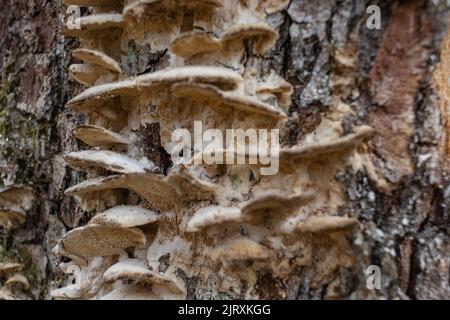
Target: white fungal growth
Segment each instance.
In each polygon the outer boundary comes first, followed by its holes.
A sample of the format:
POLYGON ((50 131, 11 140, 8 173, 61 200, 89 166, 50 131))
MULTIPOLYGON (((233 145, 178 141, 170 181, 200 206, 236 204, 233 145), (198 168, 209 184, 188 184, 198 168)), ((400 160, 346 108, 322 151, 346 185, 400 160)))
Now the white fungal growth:
MULTIPOLYGON (((353 155, 364 152, 363 144, 374 132, 367 126, 354 127, 352 133, 343 134, 343 114, 352 112, 342 104, 333 107, 316 129, 295 146, 281 148, 279 171, 273 175, 262 175, 256 169, 264 165, 250 149, 234 150, 225 145, 218 152, 224 156, 243 156, 245 163, 202 163, 197 161, 206 150, 191 150, 192 161, 181 164, 159 159, 173 147, 172 134, 175 129, 185 129, 194 137, 194 121, 201 121, 205 129, 217 129, 224 133, 226 129, 283 129, 293 94, 293 86, 272 70, 261 72, 261 57, 275 45, 279 34, 265 21, 266 15, 284 9, 290 2, 282 0, 126 0, 65 0, 66 4, 92 7, 92 14, 77 19, 80 29, 66 29, 67 34, 80 38, 81 47, 72 54, 84 63, 69 67, 73 77, 89 87, 69 101, 66 106, 86 115, 86 123, 75 129, 74 136, 94 149, 71 152, 64 157, 71 168, 88 172, 88 178, 64 192, 76 199, 81 209, 95 213, 87 225, 66 232, 54 251, 72 260, 70 265, 79 267, 86 279, 78 288, 71 285, 52 291, 53 298, 132 299, 160 299, 187 298, 187 281, 193 277, 201 283, 214 276, 220 280, 214 291, 236 292, 250 298, 259 298, 257 273, 263 271, 285 282, 296 267, 315 266, 312 281, 317 285, 341 268, 355 263, 345 236, 358 224, 357 218, 336 216, 345 196, 342 186, 335 178, 338 171, 350 165, 356 165, 353 155), (149 46, 153 50, 168 49, 162 70, 135 75, 128 67, 131 40, 139 46, 149 46), (158 125, 159 132, 140 129, 158 125)), ((6 208, 11 212, 25 209, 18 206, 6 208)))

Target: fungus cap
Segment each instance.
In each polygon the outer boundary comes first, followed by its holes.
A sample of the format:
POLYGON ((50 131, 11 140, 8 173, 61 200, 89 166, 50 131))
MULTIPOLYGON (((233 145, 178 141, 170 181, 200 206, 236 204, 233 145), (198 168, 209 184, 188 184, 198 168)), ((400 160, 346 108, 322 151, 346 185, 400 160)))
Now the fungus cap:
POLYGON ((111 175, 109 176, 105 176, 88 179, 80 183, 65 190, 64 194, 73 196, 74 195, 81 195, 92 192, 118 188, 126 188, 127 184, 126 183, 126 175, 111 175))
POLYGON ((27 290, 31 287, 30 286, 28 279, 21 273, 15 273, 7 279, 4 285, 6 288, 13 291, 18 290, 27 290))
POLYGON ((186 290, 184 286, 174 275, 170 275, 166 273, 162 273, 149 269, 145 261, 138 259, 127 259, 119 262, 110 267, 105 273, 103 277, 106 282, 114 282, 120 280, 134 280, 151 284, 156 284, 161 285, 173 292, 179 294, 185 294, 186 290))
POLYGON ((141 12, 142 12, 142 7, 146 7, 146 10, 150 12, 154 11, 155 12, 163 8, 163 9, 182 10, 187 8, 194 9, 200 7, 214 7, 212 8, 222 7, 222 0, 136 0, 130 4, 125 7, 123 12, 125 17, 132 16, 141 12))
POLYGON ((207 227, 220 224, 229 223, 236 223, 244 221, 242 214, 240 209, 235 207, 231 207, 211 206, 211 207, 202 208, 195 213, 193 217, 189 220, 186 231, 191 232, 197 232, 207 227))
POLYGON ((112 145, 129 145, 130 141, 126 138, 119 134, 101 127, 93 125, 82 125, 77 128, 74 132, 74 136, 90 146, 95 147, 105 146, 112 145))
POLYGON ((69 6, 70 5, 74 5, 82 7, 111 7, 122 4, 122 0, 64 0, 64 3, 69 6))
POLYGON ((88 150, 87 151, 73 152, 65 155, 64 158, 71 167, 77 170, 86 171, 95 170, 99 168, 112 172, 119 173, 144 173, 146 170, 151 171, 153 167, 152 164, 144 164, 140 162, 122 154, 111 151, 101 150, 102 151, 88 150))
POLYGON ((369 138, 373 135, 374 131, 371 127, 363 125, 354 130, 355 132, 348 135, 331 141, 321 142, 303 146, 299 146, 280 150, 280 161, 293 161, 301 159, 311 159, 333 153, 345 151, 356 147, 365 140, 369 138))
POLYGON ((81 290, 77 284, 73 284, 75 285, 71 285, 53 290, 50 292, 50 296, 54 299, 60 300, 67 299, 78 299, 82 297, 83 297, 84 292, 81 290))
POLYGON ((213 260, 220 260, 228 262, 243 261, 261 260, 265 260, 269 259, 273 257, 273 251, 269 248, 262 245, 248 238, 243 237, 239 237, 228 241, 221 246, 215 249, 212 255, 213 260))
POLYGON ((287 214, 307 204, 312 201, 315 197, 314 193, 310 192, 292 195, 285 195, 278 192, 266 192, 266 193, 259 195, 252 199, 246 202, 241 205, 243 215, 254 215, 259 213, 262 211, 271 211, 276 217, 283 218, 287 214))
POLYGON ((242 82, 243 78, 237 73, 227 68, 210 66, 182 66, 184 67, 170 68, 139 76, 136 81, 140 89, 147 86, 168 85, 181 82, 194 83, 199 83, 212 85, 223 90, 232 90, 237 88, 238 84, 242 82))
POLYGON ((82 198, 89 197, 91 193, 108 190, 119 189, 126 189, 134 191, 143 199, 150 203, 154 207, 163 211, 171 209, 182 200, 172 186, 167 181, 166 177, 153 174, 143 173, 138 174, 133 174, 115 175, 97 178, 88 179, 79 184, 72 187, 66 190, 64 194, 73 195, 82 198))
POLYGON ((317 216, 315 217, 310 217, 304 221, 297 223, 296 230, 301 233, 325 233, 343 231, 350 229, 358 224, 358 220, 353 218, 333 216, 317 216))
POLYGON ((105 74, 105 70, 102 68, 92 64, 72 64, 69 68, 69 72, 73 79, 80 83, 84 85, 89 86, 93 85, 99 78, 101 75, 105 74))
POLYGON ((4 276, 10 274, 16 273, 22 270, 24 266, 20 263, 0 263, 0 276, 4 276))
POLYGON ((264 116, 268 116, 281 119, 286 118, 286 114, 283 112, 268 104, 262 102, 255 98, 241 94, 224 92, 217 88, 211 85, 196 83, 179 83, 174 85, 173 85, 171 89, 174 96, 181 98, 187 97, 191 99, 197 99, 200 97, 212 100, 222 105, 229 106, 235 109, 252 113, 260 114, 264 116))
POLYGON ((135 285, 123 285, 115 289, 109 293, 101 297, 101 300, 158 300, 161 298, 145 289, 135 285))
POLYGON ((0 209, 0 227, 2 227, 7 230, 11 230, 17 228, 21 225, 25 223, 26 217, 26 213, 20 210, 6 209, 0 209))
POLYGON ((80 94, 73 98, 67 102, 66 107, 72 108, 76 111, 81 113, 85 113, 94 112, 100 107, 112 102, 110 101, 115 97, 119 97, 123 95, 131 95, 137 91, 135 80, 131 79, 110 83, 98 85, 87 89, 80 94))
POLYGON ((262 23, 244 24, 240 24, 233 26, 228 29, 221 35, 221 39, 223 43, 238 40, 250 38, 256 38, 255 47, 255 52, 258 54, 263 54, 267 50, 273 46, 278 38, 278 32, 277 32, 267 24, 260 22, 262 23))
MULTIPOLYGON (((103 13, 101 14, 95 14, 81 17, 74 20, 78 23, 82 30, 92 31, 113 28, 123 28, 123 18, 122 14, 103 13)), ((80 29, 68 28, 69 34, 72 30, 75 32, 80 29)))
POLYGON ((8 208, 20 208, 25 211, 31 209, 34 201, 35 200, 35 196, 34 192, 32 188, 28 186, 16 185, 12 185, 4 188, 0 188, 0 204, 8 208))
POLYGON ((61 254, 66 255, 66 253, 86 259, 88 259, 99 256, 109 256, 118 254, 127 248, 136 246, 147 243, 145 236, 141 230, 134 228, 125 228, 113 226, 99 225, 93 224, 74 229, 65 234, 60 241, 60 246, 62 250, 61 254))
POLYGON ((131 227, 135 227, 144 225, 158 221, 159 217, 154 211, 148 210, 143 208, 139 206, 117 206, 96 215, 89 221, 89 225, 93 224, 115 226, 126 228, 131 227))
POLYGON ((74 50, 73 55, 76 58, 85 62, 102 67, 113 72, 122 73, 121 67, 118 62, 117 62, 106 54, 100 51, 96 50, 88 49, 84 48, 81 48, 74 50))
POLYGON ((171 43, 170 50, 175 54, 183 58, 188 59, 196 55, 201 54, 212 52, 222 49, 222 45, 221 41, 212 35, 202 31, 194 31, 181 34, 171 43))

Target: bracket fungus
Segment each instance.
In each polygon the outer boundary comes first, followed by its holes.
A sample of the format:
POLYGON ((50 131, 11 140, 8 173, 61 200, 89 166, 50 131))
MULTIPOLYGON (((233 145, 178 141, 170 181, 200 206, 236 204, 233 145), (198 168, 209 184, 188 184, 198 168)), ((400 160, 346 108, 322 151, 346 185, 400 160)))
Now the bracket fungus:
POLYGON ((265 23, 256 23, 252 24, 244 24, 236 25, 228 29, 222 34, 221 39, 226 46, 228 42, 237 41, 241 41, 244 39, 254 38, 255 44, 255 53, 259 54, 263 54, 266 50, 274 46, 276 41, 278 37, 278 33, 265 23))
POLYGON ((159 33, 166 34, 174 31, 178 28, 183 28, 183 22, 188 21, 187 29, 196 21, 210 20, 217 8, 222 7, 222 1, 218 0, 180 0, 176 1, 172 0, 137 0, 131 2, 124 8, 123 13, 126 24, 132 36, 139 38, 144 37, 146 33, 159 33))
POLYGON ((245 40, 253 40, 255 54, 262 55, 268 49, 274 45, 278 37, 278 33, 265 23, 257 23, 253 24, 242 24, 234 26, 228 29, 218 38, 209 33, 197 30, 192 32, 183 33, 174 40, 170 46, 171 51, 178 56, 185 59, 189 59, 197 55, 211 53, 218 51, 231 51, 233 47, 232 43, 239 41, 243 44, 245 40))
POLYGON ((131 143, 128 139, 117 133, 111 131, 99 126, 91 125, 82 125, 77 128, 74 132, 74 136, 90 146, 95 147, 107 146, 114 145, 130 145, 131 143))
POLYGON ((93 217, 89 222, 89 224, 93 224, 115 226, 126 228, 140 226, 156 222, 158 219, 158 215, 154 212, 143 208, 139 206, 118 206, 110 209, 93 217))
POLYGON ((296 230, 301 233, 323 233, 342 232, 350 229, 358 225, 358 220, 352 218, 333 216, 324 216, 320 217, 311 217, 306 220, 301 222, 296 226, 296 230))
POLYGON ((202 31, 197 30, 195 31, 183 33, 179 36, 171 43, 170 50, 178 56, 183 58, 188 59, 196 55, 201 54, 213 52, 221 50, 223 45, 221 41, 213 35, 209 33, 202 31))
POLYGON ((0 209, 0 227, 2 227, 6 230, 11 230, 19 227, 23 224, 25 223, 26 217, 25 213, 22 211, 17 211, 9 209, 0 209))
POLYGON ((111 82, 118 80, 119 76, 122 72, 121 68, 118 62, 101 51, 82 48, 83 49, 78 49, 73 52, 74 57, 86 63, 82 64, 72 64, 69 68, 70 73, 75 80, 82 84, 89 86, 96 84, 99 84, 111 82))
POLYGON ((314 194, 310 192, 309 193, 286 196, 275 192, 267 192, 267 193, 259 195, 248 201, 241 203, 239 207, 226 207, 216 206, 203 208, 197 211, 187 224, 187 232, 198 232, 207 227, 231 223, 247 223, 252 224, 264 217, 264 213, 270 213, 270 218, 278 220, 285 218, 287 214, 295 214, 298 209, 314 199, 314 194))
POLYGON ((240 238, 230 240, 214 250, 212 256, 212 260, 220 260, 230 262, 238 261, 255 260, 266 260, 274 258, 274 253, 271 249, 264 246, 254 241, 247 238, 242 237, 240 238))
POLYGON ((175 296, 179 296, 184 297, 186 294, 186 290, 184 284, 174 275, 169 272, 163 273, 150 269, 145 261, 136 259, 129 259, 127 260, 121 261, 110 267, 104 274, 104 280, 107 282, 114 282, 124 280, 132 280, 150 285, 157 286, 160 288, 164 288, 175 296))
POLYGON ((70 188, 64 192, 68 195, 73 195, 79 198, 81 202, 89 202, 89 200, 99 196, 96 192, 102 194, 105 190, 122 189, 126 189, 131 190, 138 194, 144 201, 149 203, 154 208, 161 210, 168 210, 183 205, 184 201, 212 199, 218 191, 218 186, 204 181, 200 181, 188 174, 182 172, 180 173, 172 173, 167 176, 145 173, 138 173, 119 175, 115 175, 90 179, 70 188))
POLYGON ((114 14, 104 13, 102 14, 97 14, 76 18, 73 24, 68 24, 63 31, 65 35, 74 37, 89 38, 93 36, 96 32, 105 30, 110 29, 123 29, 123 18, 122 14, 114 14))
POLYGON ((76 58, 90 64, 99 66, 105 69, 118 73, 122 73, 122 70, 118 62, 113 59, 101 51, 82 48, 74 50, 73 55, 76 58))
POLYGON ((275 192, 265 192, 264 194, 260 194, 252 199, 245 202, 241 205, 242 214, 246 216, 255 216, 268 211, 273 215, 280 219, 285 218, 287 214, 291 214, 296 210, 312 201, 315 198, 314 193, 310 192, 299 194, 285 195, 275 192))
POLYGON ((222 224, 232 222, 243 222, 244 220, 242 213, 240 209, 236 207, 223 207, 218 206, 214 207, 206 207, 198 210, 188 223, 187 228, 187 232, 197 232, 204 228, 209 226, 214 225, 222 224))
POLYGON ((245 96, 241 94, 224 92, 218 89, 214 86, 196 83, 180 83, 172 86, 171 90, 174 96, 179 97, 187 97, 193 99, 206 99, 211 101, 210 104, 219 108, 228 106, 237 110, 261 114, 265 116, 277 118, 281 119, 286 118, 286 115, 281 111, 252 97, 245 96))
POLYGON ((0 300, 4 300, 15 299, 17 293, 27 291, 30 287, 28 279, 20 272, 24 269, 24 265, 20 263, 7 262, 5 263, 0 263, 0 279, 4 278, 5 280, 2 287, 0 285, 0 300))
POLYGON ((291 97, 294 90, 292 85, 285 80, 279 76, 272 70, 268 76, 261 82, 257 84, 256 92, 257 96, 264 100, 268 99, 272 96, 275 97, 279 105, 285 108, 289 107, 291 103, 291 97))
POLYGON ((89 223, 65 233, 55 249, 57 254, 68 258, 90 277, 80 288, 70 285, 53 291, 54 298, 131 299, 156 299, 189 298, 186 281, 192 277, 205 282, 213 271, 220 280, 220 289, 246 293, 246 297, 258 298, 256 274, 263 269, 284 281, 296 266, 313 266, 315 281, 319 283, 341 267, 352 265, 352 254, 344 234, 358 223, 356 218, 336 217, 336 212, 345 196, 343 188, 335 178, 338 171, 349 165, 357 166, 358 154, 365 150, 358 147, 371 137, 373 129, 367 126, 354 127, 344 136, 343 118, 330 112, 324 121, 297 145, 279 148, 280 169, 273 175, 258 174, 256 169, 264 165, 251 150, 251 141, 245 140, 245 151, 233 149, 226 143, 217 151, 224 156, 243 156, 245 163, 205 164, 197 161, 206 151, 193 148, 187 162, 158 161, 174 146, 170 136, 176 128, 195 132, 194 121, 202 121, 208 129, 284 129, 294 87, 272 70, 265 70, 262 55, 275 45, 279 35, 266 21, 266 15, 284 9, 290 2, 283 0, 133 0, 66 0, 65 4, 92 7, 91 14, 75 20, 82 28, 69 30, 69 34, 80 38, 81 48, 74 51, 73 56, 84 63, 70 66, 75 79, 91 87, 71 99, 65 106, 86 115, 86 123, 74 129, 74 136, 94 149, 65 154, 66 162, 75 170, 88 171, 87 179, 65 191, 66 195, 75 197, 81 209, 94 214, 89 223), (164 52, 169 58, 155 71, 139 73, 129 69, 131 42, 164 52), (135 134, 144 126, 157 124, 158 129, 148 134, 135 134))
POLYGON ((140 162, 122 154, 110 151, 97 151, 89 150, 87 151, 73 152, 65 155, 64 157, 67 162, 72 168, 83 171, 88 171, 102 169, 111 172, 128 174, 135 173, 143 173, 152 170, 153 164, 149 162, 147 163, 140 162))
POLYGON ((5 287, 6 288, 12 291, 23 290, 27 290, 31 287, 28 280, 24 275, 20 273, 16 273, 7 279, 4 285, 5 287))
POLYGON ((314 143, 307 145, 280 150, 280 161, 299 161, 303 159, 309 159, 317 157, 324 156, 334 153, 342 152, 354 149, 364 141, 373 136, 374 130, 368 126, 362 126, 355 128, 355 132, 334 140, 322 142, 314 143))
POLYGON ((136 78, 136 83, 140 89, 161 85, 166 86, 182 82, 207 84, 212 85, 222 90, 227 91, 236 89, 243 80, 239 74, 224 67, 204 66, 184 66, 182 67, 172 68, 143 75, 136 78))
MULTIPOLYGON (((114 111, 120 108, 117 102, 111 101, 117 97, 131 97, 142 92, 160 90, 165 87, 181 82, 209 84, 224 90, 233 90, 243 81, 242 77, 238 74, 225 68, 216 67, 188 66, 160 71, 113 83, 104 84, 92 87, 86 90, 68 102, 65 107, 72 107, 75 111, 85 113, 96 112, 100 113, 99 109, 103 106, 113 103, 114 107, 110 106, 114 111)), ((116 118, 114 114, 109 118, 116 118)), ((107 118, 109 114, 104 114, 107 118)))
POLYGON ((98 83, 107 83, 113 81, 117 78, 114 74, 108 71, 101 67, 91 64, 73 64, 69 67, 69 71, 73 79, 82 84, 88 86, 98 83))
POLYGON ((127 228, 116 226, 91 224, 86 226, 74 229, 65 234, 60 241, 56 249, 58 254, 85 263, 90 259, 96 257, 101 257, 115 255, 120 253, 125 249, 146 243, 146 238, 142 231, 136 228, 127 228))
POLYGON ((14 185, 0 189, 0 226, 7 230, 16 229, 26 222, 26 213, 32 208, 35 198, 33 188, 26 186, 14 185))
POLYGON ((50 295, 54 299, 59 300, 74 299, 78 299, 83 297, 84 293, 79 287, 77 284, 72 284, 74 285, 69 285, 65 287, 53 290, 50 295))
POLYGON ((115 261, 116 257, 114 256, 110 256, 106 257, 96 257, 90 260, 84 265, 79 265, 73 261, 66 263, 61 263, 59 266, 62 271, 67 274, 72 274, 75 278, 75 284, 70 284, 64 287, 52 290, 50 294, 53 299, 69 299, 92 298, 96 296, 102 288, 103 282, 103 275, 107 268, 115 261))
POLYGON ((101 300, 159 300, 160 298, 146 289, 135 285, 123 285, 113 290, 109 293, 101 297, 101 300))
POLYGON ((23 264, 19 263, 2 263, 4 262, 0 263, 0 275, 1 277, 19 272, 23 269, 23 264))
POLYGON ((64 0, 65 5, 75 5, 83 7, 113 7, 121 4, 123 0, 64 0))
POLYGON ((34 202, 35 198, 34 192, 32 188, 27 186, 17 185, 13 185, 0 189, 0 202, 3 206, 11 208, 19 208, 23 210, 30 210, 34 202))

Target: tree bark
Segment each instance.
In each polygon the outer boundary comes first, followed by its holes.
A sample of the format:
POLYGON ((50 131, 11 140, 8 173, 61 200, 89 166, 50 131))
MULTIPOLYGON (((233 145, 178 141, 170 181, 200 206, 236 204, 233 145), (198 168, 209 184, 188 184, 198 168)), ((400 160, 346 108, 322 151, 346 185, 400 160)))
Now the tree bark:
MULTIPOLYGON (((450 8, 445 1, 422 1, 292 0, 286 9, 267 16, 268 23, 280 33, 277 43, 259 62, 264 73, 272 69, 293 85, 294 91, 288 121, 283 130, 282 143, 287 146, 296 145, 317 128, 332 106, 340 102, 350 106, 353 113, 344 119, 344 126, 367 124, 376 130, 375 136, 367 146, 372 167, 355 170, 349 167, 338 172, 335 178, 345 189, 346 201, 338 213, 358 218, 361 227, 351 244, 357 260, 353 267, 341 267, 324 283, 313 285, 314 266, 305 266, 292 271, 288 279, 280 280, 267 273, 257 280, 261 299, 377 299, 450 299, 450 228, 449 125, 450 103, 450 36, 448 26, 450 8), (381 30, 368 30, 366 8, 374 3, 381 8, 381 30), (381 289, 369 290, 366 285, 366 270, 371 264, 381 268, 381 289)), ((32 287, 17 294, 16 299, 50 299, 49 291, 62 285, 66 277, 58 268, 59 261, 51 251, 65 232, 86 223, 90 218, 64 190, 82 181, 85 176, 69 168, 61 156, 67 152, 81 149, 81 143, 72 137, 73 129, 84 122, 84 117, 64 107, 67 101, 83 90, 68 74, 72 51, 79 46, 77 40, 61 35, 66 9, 62 1, 30 0, 0 0, 0 66, 1 72, 0 95, 0 186, 21 185, 32 186, 35 196, 34 206, 27 212, 25 224, 13 231, 0 230, 0 262, 19 262, 25 265, 23 272, 32 287)), ((166 65, 169 53, 129 43, 134 59, 129 59, 126 69, 133 75, 161 69, 166 65)), ((169 161, 158 152, 159 139, 151 139, 146 151, 164 172, 169 161)), ((210 289, 201 282, 191 282, 188 298, 220 297, 218 292, 204 293, 210 289)), ((151 137, 160 128, 146 127, 136 134, 151 137)))

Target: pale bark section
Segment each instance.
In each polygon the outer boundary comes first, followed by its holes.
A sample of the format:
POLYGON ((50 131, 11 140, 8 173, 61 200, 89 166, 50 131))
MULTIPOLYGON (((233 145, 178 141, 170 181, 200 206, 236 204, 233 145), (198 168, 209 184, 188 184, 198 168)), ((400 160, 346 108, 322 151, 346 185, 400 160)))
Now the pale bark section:
MULTIPOLYGON (((450 64, 449 40, 443 41, 446 34, 449 9, 442 0, 437 6, 431 1, 378 1, 382 11, 382 30, 369 30, 365 27, 367 3, 357 0, 349 1, 292 0, 287 10, 270 15, 268 22, 281 33, 277 45, 263 61, 262 70, 273 69, 295 86, 289 124, 284 134, 284 143, 292 145, 317 127, 322 116, 334 102, 341 101, 351 106, 357 115, 347 118, 348 124, 369 124, 379 132, 370 145, 373 169, 354 173, 350 170, 340 172, 336 178, 346 186, 348 201, 341 211, 358 218, 364 228, 353 244, 359 262, 356 268, 342 269, 330 283, 319 288, 310 288, 313 266, 294 271, 288 283, 282 282, 268 275, 262 275, 259 284, 263 298, 280 298, 273 293, 285 292, 288 299, 359 298, 403 298, 436 299, 450 298, 449 280, 450 252, 449 230, 450 184, 448 174, 450 93, 448 83, 450 64), (373 291, 366 290, 364 270, 373 263, 382 269, 382 289, 373 291)), ((65 10, 62 1, 44 1, 0 0, 0 73, 0 184, 25 184, 34 186, 38 198, 23 227, 11 233, 0 231, 0 261, 22 261, 32 289, 19 297, 48 298, 48 287, 54 287, 62 279, 51 251, 63 232, 88 221, 71 198, 62 195, 63 190, 83 180, 81 176, 68 168, 60 156, 66 151, 78 149, 80 142, 71 137, 74 126, 83 122, 81 116, 62 108, 67 100, 81 90, 67 74, 71 51, 77 47, 76 41, 62 38, 60 30, 65 10)), ((126 67, 129 72, 136 74, 159 69, 165 65, 168 54, 130 44, 130 52, 134 57, 126 67)), ((199 283, 190 296, 200 298, 208 295, 199 283)))

